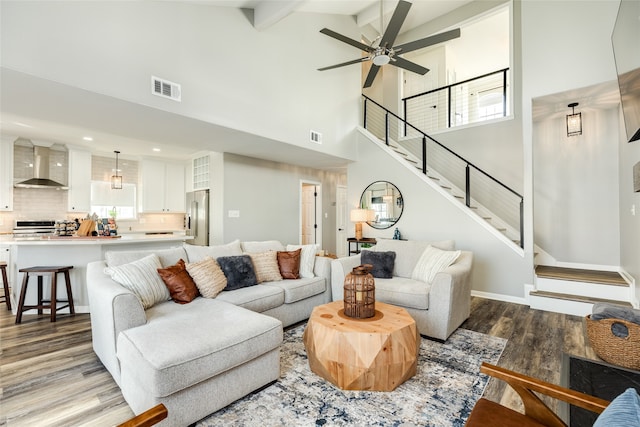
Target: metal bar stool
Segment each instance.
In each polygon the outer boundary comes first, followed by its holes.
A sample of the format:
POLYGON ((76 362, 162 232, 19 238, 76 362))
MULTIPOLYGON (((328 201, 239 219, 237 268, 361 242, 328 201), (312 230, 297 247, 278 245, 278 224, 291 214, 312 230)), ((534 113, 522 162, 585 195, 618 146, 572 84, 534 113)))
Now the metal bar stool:
POLYGON ((0 269, 2 274, 2 278, 4 290, 3 296, 0 296, 0 303, 5 302, 7 306, 7 310, 11 311, 11 301, 9 288, 9 284, 6 271, 7 265, 6 261, 0 261, 0 269))
POLYGON ((37 266, 35 267, 23 268, 18 271, 24 273, 15 322, 17 324, 21 323, 22 317, 22 313, 30 309, 37 309, 40 316, 43 312, 43 309, 50 309, 51 313, 50 318, 52 322, 56 322, 56 315, 57 311, 68 307, 71 315, 75 314, 69 271, 74 266, 37 266), (37 301, 37 305, 25 305, 25 298, 30 275, 37 276, 38 292, 37 301), (67 296, 67 300, 57 300, 57 277, 58 273, 63 273, 65 279, 67 296), (43 300, 43 276, 50 275, 51 279, 51 295, 50 300, 43 300), (57 303, 68 303, 58 308, 57 303))

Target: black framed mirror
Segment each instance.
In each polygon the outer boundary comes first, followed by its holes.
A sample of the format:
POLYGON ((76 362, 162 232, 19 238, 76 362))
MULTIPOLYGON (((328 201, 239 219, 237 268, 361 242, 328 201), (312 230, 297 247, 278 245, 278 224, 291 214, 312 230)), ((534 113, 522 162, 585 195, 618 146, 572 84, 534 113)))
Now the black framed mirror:
POLYGON ((374 211, 373 220, 366 223, 373 228, 380 229, 386 229, 395 225, 401 217, 404 206, 404 200, 402 195, 398 188, 390 182, 386 181, 376 181, 369 185, 362 194, 360 200, 360 207, 366 209, 370 209, 374 211))

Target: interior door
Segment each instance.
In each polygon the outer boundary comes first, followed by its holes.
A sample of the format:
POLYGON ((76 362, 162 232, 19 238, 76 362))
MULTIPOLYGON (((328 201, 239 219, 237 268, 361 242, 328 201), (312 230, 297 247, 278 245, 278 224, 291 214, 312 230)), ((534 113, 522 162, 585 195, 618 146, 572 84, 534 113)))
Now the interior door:
POLYGON ((312 185, 304 184, 302 188, 302 213, 301 240, 301 244, 312 244, 316 243, 316 208, 315 204, 316 202, 316 186, 312 185))
POLYGON ((347 187, 339 185, 336 189, 336 255, 339 257, 343 257, 347 256, 347 224, 348 226, 347 217, 347 187))

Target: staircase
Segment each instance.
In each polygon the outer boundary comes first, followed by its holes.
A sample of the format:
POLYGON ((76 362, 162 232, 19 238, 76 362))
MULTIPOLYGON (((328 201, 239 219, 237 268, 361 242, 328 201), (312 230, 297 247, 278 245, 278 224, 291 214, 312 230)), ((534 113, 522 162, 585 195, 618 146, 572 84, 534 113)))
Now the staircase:
POLYGON ((531 308, 574 315, 583 317, 591 313, 593 304, 599 302, 606 302, 630 307, 631 291, 629 283, 617 272, 570 268, 540 265, 535 269, 535 290, 529 292, 529 303, 531 308))

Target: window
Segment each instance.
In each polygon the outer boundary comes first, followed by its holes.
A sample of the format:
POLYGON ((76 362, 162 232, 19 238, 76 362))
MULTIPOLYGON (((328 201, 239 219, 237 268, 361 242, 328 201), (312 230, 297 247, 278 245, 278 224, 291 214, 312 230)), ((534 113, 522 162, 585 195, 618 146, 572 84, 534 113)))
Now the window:
POLYGON ((137 193, 138 165, 137 161, 124 158, 120 159, 118 175, 123 177, 123 189, 111 189, 111 176, 115 173, 113 157, 92 156, 92 163, 91 170, 92 174, 91 183, 91 212, 96 214, 102 218, 108 218, 114 216, 111 214, 115 209, 116 219, 135 219, 137 214, 136 210, 137 202, 137 193))
POLYGON ((116 190, 111 189, 111 183, 103 181, 91 181, 91 212, 96 213, 99 217, 104 218, 113 217, 114 211, 116 219, 134 219, 136 216, 136 184, 124 183, 122 189, 116 190))

